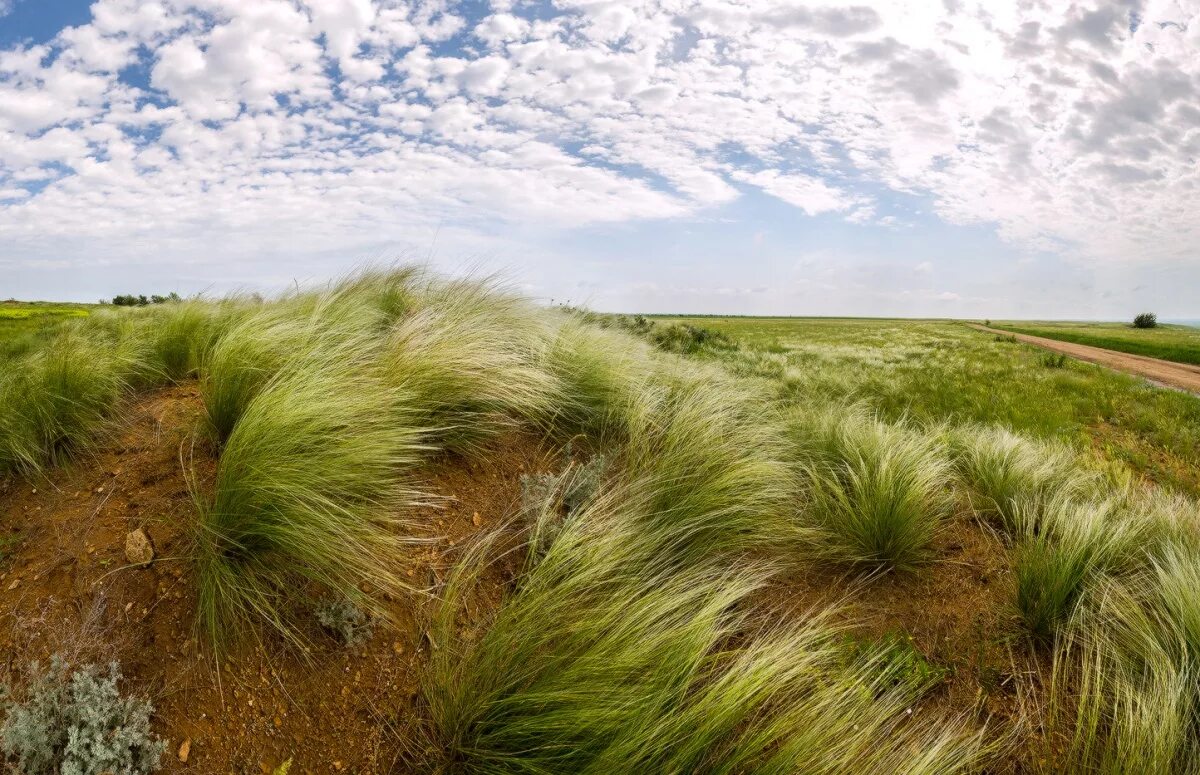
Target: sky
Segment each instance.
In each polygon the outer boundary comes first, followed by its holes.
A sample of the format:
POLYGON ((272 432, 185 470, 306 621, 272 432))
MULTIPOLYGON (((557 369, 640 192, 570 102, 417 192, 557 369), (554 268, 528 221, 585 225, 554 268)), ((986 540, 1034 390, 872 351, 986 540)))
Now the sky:
POLYGON ((618 311, 760 314, 1122 319, 1147 309, 1165 318, 1200 318, 1200 0, 1041 1, 909 0, 863 3, 774 0, 470 0, 0 0, 0 298, 90 300, 122 293, 269 291, 318 283, 365 265, 416 261, 451 274, 497 272, 532 298, 618 311))

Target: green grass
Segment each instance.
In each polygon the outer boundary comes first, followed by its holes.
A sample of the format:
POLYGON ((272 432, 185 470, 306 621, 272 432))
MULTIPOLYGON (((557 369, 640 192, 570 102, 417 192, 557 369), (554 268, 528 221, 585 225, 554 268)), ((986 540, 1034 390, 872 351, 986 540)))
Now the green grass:
POLYGON ((717 360, 739 375, 768 379, 782 400, 838 405, 859 402, 889 420, 906 419, 921 425, 999 424, 1021 435, 1066 444, 1080 451, 1089 450, 1153 480, 1192 494, 1200 494, 1200 471, 1193 462, 1200 458, 1200 397, 1154 387, 1143 380, 1089 364, 1066 362, 1063 368, 1044 368, 1041 348, 998 340, 995 336, 949 321, 800 318, 700 318, 671 318, 661 322, 681 321, 720 330, 742 344, 740 350, 702 350, 700 357, 717 360))
POLYGON ((322 288, 265 300, 244 298, 95 312, 83 318, 39 322, 0 375, 0 470, 41 473, 92 440, 136 391, 196 378, 219 456, 212 486, 196 486, 200 623, 213 641, 267 628, 299 644, 315 599, 348 602, 383 617, 386 599, 413 593, 400 571, 408 545, 431 532, 416 520, 410 474, 426 460, 485 454, 487 439, 517 428, 554 446, 577 442, 601 461, 527 484, 518 520, 468 547, 433 609, 418 736, 406 752, 414 769, 448 773, 663 772, 976 772, 992 766, 1039 767, 1013 741, 1045 746, 1045 771, 1194 773, 1200 714, 1200 605, 1200 510, 1196 502, 1200 402, 1074 361, 1046 364, 1037 349, 944 321, 752 319, 624 320, 537 308, 492 280, 448 281, 403 269, 365 272, 322 288), (1012 679, 1023 702, 1012 727, 983 722, 984 699, 946 715, 929 695, 956 676, 902 631, 878 641, 855 637, 855 608, 782 611, 770 604, 811 572, 834 572, 847 594, 871 594, 869 584, 842 581, 842 569, 903 569, 915 575, 955 559, 936 537, 952 519, 954 529, 995 530, 1006 600, 997 637, 1027 649, 1030 636, 1051 668, 1044 684, 1015 667, 1012 679), (529 547, 500 599, 476 586, 489 562, 523 542, 529 547))
POLYGON ((924 561, 941 521, 949 514, 951 503, 949 488, 951 469, 949 457, 936 435, 899 425, 888 424, 859 412, 814 413, 797 412, 790 429, 794 457, 805 481, 801 510, 803 520, 811 524, 822 554, 836 561, 878 567, 908 569, 924 561))
POLYGON ((849 771, 943 773, 972 771, 986 751, 980 737, 958 721, 935 716, 912 720, 905 713, 937 680, 885 649, 859 653, 821 616, 771 624, 754 621, 742 604, 771 578, 773 568, 759 560, 734 565, 699 560, 683 567, 665 561, 654 535, 638 526, 670 524, 647 513, 631 520, 629 511, 655 510, 657 480, 645 477, 631 490, 607 493, 572 519, 479 638, 463 638, 459 616, 486 552, 461 564, 434 624, 438 644, 423 692, 430 709, 426 737, 414 752, 421 768, 444 773, 779 772, 841 773, 849 771))
POLYGON ((247 403, 223 446, 212 496, 198 495, 200 514, 200 611, 202 627, 214 641, 228 640, 239 631, 265 622, 292 639, 300 638, 287 605, 295 597, 287 592, 309 585, 358 603, 371 604, 385 594, 400 594, 407 589, 393 563, 406 535, 397 513, 405 501, 401 476, 419 460, 422 433, 402 391, 389 387, 373 364, 375 352, 372 340, 362 337, 340 340, 318 352, 299 357, 270 377, 247 403))
POLYGON ((1161 324, 1151 329, 1138 329, 1127 323, 1071 322, 1014 322, 993 323, 993 327, 1020 333, 1189 364, 1200 364, 1200 329, 1181 325, 1161 324))

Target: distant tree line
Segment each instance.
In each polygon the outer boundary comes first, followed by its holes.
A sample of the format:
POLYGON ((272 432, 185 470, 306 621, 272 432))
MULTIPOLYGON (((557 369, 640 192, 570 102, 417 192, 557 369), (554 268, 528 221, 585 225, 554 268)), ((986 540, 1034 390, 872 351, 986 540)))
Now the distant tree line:
POLYGON ((138 295, 127 294, 123 295, 117 295, 112 298, 110 303, 116 306, 146 306, 150 304, 161 304, 171 302, 178 302, 182 300, 179 294, 175 292, 171 292, 166 296, 155 294, 148 297, 144 294, 138 295))

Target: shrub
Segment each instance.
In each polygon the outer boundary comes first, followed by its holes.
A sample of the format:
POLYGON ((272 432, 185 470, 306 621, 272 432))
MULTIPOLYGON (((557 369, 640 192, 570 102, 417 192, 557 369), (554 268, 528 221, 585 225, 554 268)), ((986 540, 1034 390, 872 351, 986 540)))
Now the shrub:
POLYGON ((793 424, 794 454, 806 484, 807 502, 801 507, 803 520, 816 531, 818 551, 836 561, 907 568, 922 561, 951 504, 948 487, 951 468, 937 436, 902 425, 890 425, 857 411, 802 418, 793 424))
POLYGON ((1054 369, 1060 369, 1065 368, 1068 360, 1066 354, 1044 353, 1040 356, 1040 362, 1043 367, 1054 369))
POLYGON ((57 656, 47 670, 43 672, 35 663, 31 684, 26 688, 24 701, 9 705, 0 736, 6 754, 15 758, 20 771, 26 775, 95 775, 108 772, 117 775, 140 775, 156 770, 165 744, 151 734, 149 720, 152 708, 148 701, 119 695, 120 671, 114 661, 105 674, 95 665, 72 670, 57 656))
POLYGON ((318 623, 325 629, 337 637, 343 645, 350 647, 358 646, 370 639, 374 629, 374 621, 365 610, 350 600, 338 598, 319 601, 315 608, 315 613, 318 623))
POLYGON ((1133 320, 1133 327, 1143 329, 1155 328, 1158 324, 1156 314, 1154 313, 1139 313, 1133 320))
POLYGON ((730 338, 721 332, 688 324, 672 324, 667 326, 647 327, 643 329, 649 334, 651 340, 656 346, 665 351, 683 354, 692 354, 706 348, 721 350, 732 350, 737 348, 737 344, 730 338))

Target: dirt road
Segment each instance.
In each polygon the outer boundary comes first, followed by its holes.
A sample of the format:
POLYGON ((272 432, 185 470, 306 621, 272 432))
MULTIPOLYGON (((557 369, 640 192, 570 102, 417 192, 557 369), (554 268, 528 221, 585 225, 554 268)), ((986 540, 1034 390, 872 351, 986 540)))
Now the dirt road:
POLYGON ((1200 395, 1200 366, 1178 363, 1090 346, 1006 331, 973 324, 967 324, 978 330, 1013 337, 1019 341, 1071 356, 1075 358, 1144 377, 1154 383, 1200 395))

